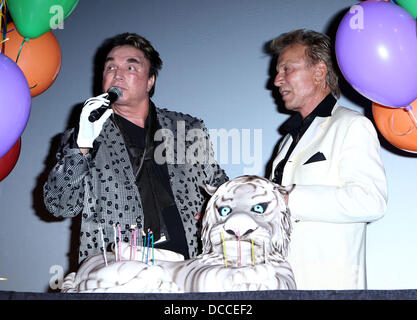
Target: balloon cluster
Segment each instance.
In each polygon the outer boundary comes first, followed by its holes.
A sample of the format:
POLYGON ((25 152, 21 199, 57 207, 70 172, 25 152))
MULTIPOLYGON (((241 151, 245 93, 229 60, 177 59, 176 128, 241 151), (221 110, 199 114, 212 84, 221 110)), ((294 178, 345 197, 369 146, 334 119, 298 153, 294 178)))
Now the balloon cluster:
POLYGON ((374 119, 377 126, 382 135, 392 144, 401 149, 413 152, 417 152, 417 24, 416 20, 417 12, 417 0, 396 0, 396 4, 392 2, 369 0, 353 6, 345 15, 339 25, 336 36, 335 50, 338 64, 343 75, 356 91, 372 101, 374 119))
POLYGON ((31 98, 39 95, 50 87, 58 75, 61 64, 61 50, 58 42, 51 30, 63 26, 63 20, 69 16, 76 6, 79 0, 0 0, 0 97, 0 182, 12 171, 17 162, 20 152, 21 136, 27 124, 31 108, 31 98), (9 16, 13 21, 6 21, 9 16))

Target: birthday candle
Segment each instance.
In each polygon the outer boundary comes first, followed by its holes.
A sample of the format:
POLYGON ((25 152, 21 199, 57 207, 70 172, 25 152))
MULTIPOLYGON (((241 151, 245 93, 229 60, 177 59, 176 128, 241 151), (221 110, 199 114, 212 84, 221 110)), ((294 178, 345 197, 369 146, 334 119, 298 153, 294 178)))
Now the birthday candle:
POLYGON ((253 265, 255 265, 255 261, 254 248, 254 244, 253 239, 251 239, 252 247, 252 259, 253 265))
POLYGON ((146 234, 144 230, 142 230, 143 236, 144 236, 144 240, 142 250, 142 260, 140 261, 144 262, 145 244, 146 246, 146 234))
POLYGON ((131 237, 130 254, 130 260, 132 260, 132 256, 133 256, 133 260, 135 260, 136 242, 136 225, 131 225, 130 227, 131 233, 131 237))
POLYGON ((133 260, 135 260, 136 256, 136 249, 137 237, 137 233, 138 231, 135 227, 134 234, 134 255, 133 260))
POLYGON ((118 259, 118 246, 116 232, 116 227, 114 223, 113 225, 114 239, 114 243, 115 257, 115 261, 119 260, 118 259))
POLYGON ((147 246, 147 253, 146 260, 146 264, 148 264, 149 249, 150 239, 150 233, 153 232, 148 229, 148 233, 147 246))
POLYGON ((106 254, 104 239, 102 227, 100 226, 99 225, 99 230, 101 235, 102 243, 103 250, 103 254, 106 266, 108 266, 106 254))
POLYGON ((130 251, 130 260, 132 260, 132 255, 133 241, 133 232, 131 232, 131 236, 130 251))
POLYGON ((151 237, 152 249, 152 263, 154 266, 154 237, 152 233, 151 237))
POLYGON ((121 241, 121 228, 119 223, 117 223, 118 232, 119 238, 119 261, 122 261, 122 256, 121 241))
POLYGON ((238 231, 238 249, 239 263, 239 267, 241 267, 241 246, 240 235, 240 231, 238 231))
POLYGON ((226 269, 228 267, 227 260, 226 248, 225 243, 224 236, 223 232, 221 233, 222 237, 223 247, 224 251, 225 261, 225 265, 226 269))

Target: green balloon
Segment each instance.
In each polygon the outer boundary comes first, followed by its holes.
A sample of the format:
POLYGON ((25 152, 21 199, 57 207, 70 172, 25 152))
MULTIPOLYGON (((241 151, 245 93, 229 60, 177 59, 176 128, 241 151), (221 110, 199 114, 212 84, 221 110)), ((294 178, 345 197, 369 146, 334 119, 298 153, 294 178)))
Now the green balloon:
POLYGON ((402 7, 406 10, 415 18, 417 18, 417 0, 396 0, 396 3, 402 7))
POLYGON ((71 14, 79 0, 7 0, 7 7, 19 33, 26 38, 36 38, 52 29, 62 28, 63 20, 71 14))

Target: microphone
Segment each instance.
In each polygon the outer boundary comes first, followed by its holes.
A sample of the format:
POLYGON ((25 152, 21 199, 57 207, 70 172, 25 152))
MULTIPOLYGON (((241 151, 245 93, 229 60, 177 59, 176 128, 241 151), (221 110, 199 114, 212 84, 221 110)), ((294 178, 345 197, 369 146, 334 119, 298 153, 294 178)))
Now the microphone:
POLYGON ((108 95, 107 98, 110 102, 109 101, 109 106, 102 106, 96 109, 91 112, 88 119, 90 122, 94 122, 98 120, 110 106, 113 103, 122 97, 123 93, 121 89, 118 87, 112 87, 107 91, 108 95))

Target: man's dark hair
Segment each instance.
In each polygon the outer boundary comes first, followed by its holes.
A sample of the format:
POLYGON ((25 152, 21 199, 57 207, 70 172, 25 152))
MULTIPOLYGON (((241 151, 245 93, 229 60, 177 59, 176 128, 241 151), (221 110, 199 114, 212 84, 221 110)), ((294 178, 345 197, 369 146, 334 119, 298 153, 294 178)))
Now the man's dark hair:
MULTIPOLYGON (((100 55, 102 58, 101 72, 103 71, 105 59, 112 49, 119 46, 128 45, 132 46, 142 51, 150 64, 149 77, 155 76, 155 82, 158 75, 159 70, 161 70, 163 62, 162 61, 159 54, 153 47, 149 41, 143 37, 135 33, 123 33, 115 36, 106 40, 100 50, 101 51, 100 55)), ((155 88, 155 83, 148 94, 152 97, 154 93, 155 88)))

